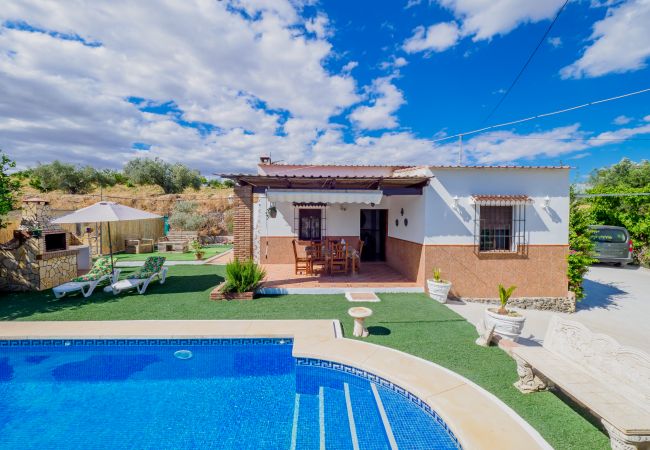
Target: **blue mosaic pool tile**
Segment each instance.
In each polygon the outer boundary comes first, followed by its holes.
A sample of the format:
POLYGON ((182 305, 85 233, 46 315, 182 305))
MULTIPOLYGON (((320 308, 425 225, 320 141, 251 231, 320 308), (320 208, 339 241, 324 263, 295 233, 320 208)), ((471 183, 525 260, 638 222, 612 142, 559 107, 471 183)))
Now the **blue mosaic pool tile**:
POLYGON ((298 425, 296 439, 296 450, 308 450, 320 448, 319 404, 319 400, 318 396, 310 395, 300 395, 298 425))
POLYGON ((201 339, 44 339, 22 340, 0 339, 0 347, 38 347, 42 346, 53 347, 84 346, 90 346, 94 347, 103 346, 196 346, 241 346, 264 345, 293 345, 293 339, 288 337, 286 338, 223 338, 201 339))

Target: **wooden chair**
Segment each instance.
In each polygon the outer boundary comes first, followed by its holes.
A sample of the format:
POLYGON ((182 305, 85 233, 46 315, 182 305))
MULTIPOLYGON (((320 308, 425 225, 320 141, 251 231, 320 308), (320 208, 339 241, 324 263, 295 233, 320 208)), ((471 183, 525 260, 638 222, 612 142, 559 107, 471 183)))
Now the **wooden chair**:
POLYGON ((352 270, 353 274, 360 272, 361 258, 362 251, 364 246, 364 241, 360 239, 355 253, 352 256, 352 270))
POLYGON ((331 249, 330 262, 330 274, 341 273, 348 273, 348 259, 347 248, 345 244, 334 244, 331 249))
POLYGON ((307 275, 312 273, 311 263, 311 259, 305 256, 299 256, 297 248, 297 241, 294 239, 292 242, 293 249, 295 261, 295 274, 303 274, 307 275))
POLYGON ((321 271, 327 272, 328 268, 328 262, 326 256, 326 249, 324 244, 320 242, 313 242, 310 247, 311 247, 310 255, 311 259, 311 267, 313 274, 317 271, 316 267, 319 267, 321 271))

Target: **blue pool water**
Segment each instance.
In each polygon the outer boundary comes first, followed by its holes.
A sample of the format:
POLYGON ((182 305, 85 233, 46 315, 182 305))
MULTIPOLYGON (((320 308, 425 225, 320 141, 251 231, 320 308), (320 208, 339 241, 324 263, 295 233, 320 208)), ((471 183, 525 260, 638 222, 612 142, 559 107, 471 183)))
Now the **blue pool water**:
POLYGON ((160 449, 164 448, 273 449, 390 449, 392 443, 401 449, 456 449, 459 445, 435 412, 423 409, 418 399, 382 379, 354 368, 326 361, 292 358, 292 339, 197 339, 180 340, 0 341, 0 448, 5 449, 160 449))

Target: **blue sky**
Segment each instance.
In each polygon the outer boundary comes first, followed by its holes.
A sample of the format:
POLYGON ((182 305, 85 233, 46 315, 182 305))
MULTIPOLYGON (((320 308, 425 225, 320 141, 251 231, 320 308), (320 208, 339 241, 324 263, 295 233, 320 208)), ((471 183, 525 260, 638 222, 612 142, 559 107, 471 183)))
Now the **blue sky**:
MULTIPOLYGON (((650 87, 650 0, 571 0, 515 87, 489 121, 488 116, 550 24, 564 0, 406 0, 402 2, 250 0, 40 2, 39 0, 7 1, 0 14, 0 147, 24 167, 55 159, 116 169, 135 156, 156 156, 185 163, 207 174, 226 171, 252 171, 259 155, 271 153, 274 159, 290 162, 450 164, 457 162, 457 141, 433 142, 449 135, 650 87)), ((611 164, 625 157, 637 160, 650 156, 650 92, 640 95, 465 138, 465 164, 570 164, 578 181, 596 167, 611 164)))

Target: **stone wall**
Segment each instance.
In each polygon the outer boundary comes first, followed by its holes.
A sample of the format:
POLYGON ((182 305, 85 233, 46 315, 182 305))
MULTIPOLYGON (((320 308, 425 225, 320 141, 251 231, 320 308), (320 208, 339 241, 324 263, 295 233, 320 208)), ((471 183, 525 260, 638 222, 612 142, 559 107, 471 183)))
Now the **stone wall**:
MULTIPOLYGON (((526 309, 544 310, 569 313, 575 312, 576 308, 576 302, 574 293, 569 293, 568 297, 527 297, 511 298, 508 302, 508 306, 526 309)), ((491 304, 499 305, 499 298, 479 298, 461 297, 460 299, 465 302, 491 304)))
POLYGON ((37 239, 28 239, 15 249, 0 249, 0 291, 19 291, 38 290, 40 287, 39 262, 37 258, 39 251, 39 243, 37 239))
POLYGON ((39 261, 40 276, 39 285, 39 290, 45 290, 69 281, 77 276, 77 250, 70 250, 63 252, 57 252, 56 256, 45 259, 39 261))
POLYGON ((0 291, 8 292, 45 290, 68 281, 77 276, 77 250, 68 250, 41 254, 42 239, 30 238, 13 246, 4 245, 9 248, 0 249, 0 291))

